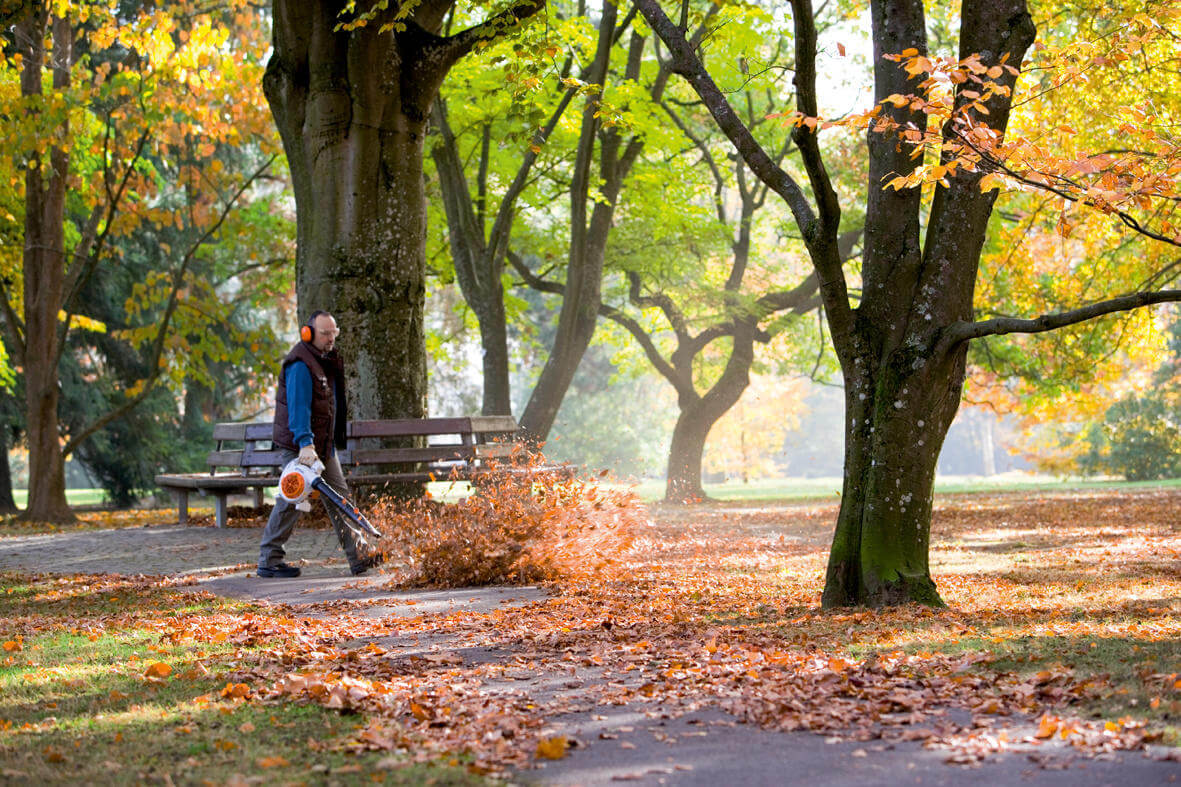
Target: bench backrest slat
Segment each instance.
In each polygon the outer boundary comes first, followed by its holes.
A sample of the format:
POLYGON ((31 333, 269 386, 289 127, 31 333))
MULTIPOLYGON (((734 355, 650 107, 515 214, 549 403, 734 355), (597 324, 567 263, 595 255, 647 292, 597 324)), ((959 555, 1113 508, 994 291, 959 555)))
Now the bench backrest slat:
POLYGON ((474 446, 454 445, 441 445, 422 448, 397 448, 353 449, 349 458, 352 465, 392 464, 443 461, 486 459, 509 456, 513 446, 505 445, 474 446))
POLYGON ((347 430, 348 436, 354 438, 383 438, 440 435, 459 435, 472 432, 471 418, 467 417, 451 418, 404 419, 388 420, 368 420, 350 421, 347 430))
POLYGON ((280 463, 282 452, 276 450, 256 451, 247 452, 239 449, 214 451, 208 455, 206 463, 208 467, 277 467, 280 463))
POLYGON ((471 431, 477 434, 500 433, 514 435, 520 428, 512 416, 473 416, 469 418, 471 422, 471 431))
MULTIPOLYGON (((404 464, 460 460, 469 461, 509 456, 514 448, 510 440, 519 431, 515 420, 509 416, 466 416, 441 418, 350 421, 347 425, 349 448, 337 452, 342 465, 355 467, 380 464, 404 464), (411 437, 432 437, 424 447, 382 447, 384 440, 411 437), (361 448, 362 442, 371 443, 371 447, 361 448)), ((283 454, 271 446, 273 427, 272 422, 216 423, 212 432, 217 448, 208 455, 206 463, 212 473, 218 468, 278 468, 283 454), (257 444, 266 444, 266 450, 258 449, 257 444)))
POLYGON ((214 425, 213 434, 213 439, 220 441, 253 441, 260 440, 271 441, 273 433, 273 424, 269 422, 256 422, 252 423, 219 423, 214 425))

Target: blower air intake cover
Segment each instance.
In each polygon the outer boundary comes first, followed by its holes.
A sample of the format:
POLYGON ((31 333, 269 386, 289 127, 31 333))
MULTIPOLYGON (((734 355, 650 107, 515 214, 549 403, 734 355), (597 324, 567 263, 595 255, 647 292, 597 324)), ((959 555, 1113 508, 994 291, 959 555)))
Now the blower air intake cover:
POLYGON ((311 467, 302 464, 297 460, 292 460, 283 469, 279 484, 279 496, 290 503, 301 503, 309 497, 313 490, 313 483, 323 470, 323 465, 318 461, 311 467))

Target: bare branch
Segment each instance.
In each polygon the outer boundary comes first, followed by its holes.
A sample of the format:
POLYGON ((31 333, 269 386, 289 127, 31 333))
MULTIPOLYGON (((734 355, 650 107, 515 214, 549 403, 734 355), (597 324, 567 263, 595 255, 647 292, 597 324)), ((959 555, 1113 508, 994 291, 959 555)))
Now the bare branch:
POLYGON ((853 317, 842 267, 827 222, 832 218, 827 214, 822 222, 793 178, 774 162, 741 121, 682 33, 669 19, 656 0, 634 0, 645 18, 669 49, 672 69, 686 79, 709 110, 712 116, 754 173, 786 202, 803 235, 819 277, 821 290, 838 351, 847 354, 848 341, 854 330, 853 317))
POLYGON ((641 308, 659 308, 668 320, 679 340, 689 338, 688 328, 684 315, 668 295, 664 293, 659 293, 652 295, 641 295, 641 280, 639 274, 635 272, 628 272, 627 276, 629 283, 629 302, 641 308))
POLYGON ((1038 333, 1057 329, 1107 315, 1155 304, 1181 301, 1181 290, 1161 290, 1163 291, 1130 293, 1075 309, 1059 313, 1042 315, 1031 319, 1001 317, 975 322, 957 322, 946 328, 939 342, 939 350, 945 352, 962 342, 991 335, 1001 335, 1013 333, 1038 333))

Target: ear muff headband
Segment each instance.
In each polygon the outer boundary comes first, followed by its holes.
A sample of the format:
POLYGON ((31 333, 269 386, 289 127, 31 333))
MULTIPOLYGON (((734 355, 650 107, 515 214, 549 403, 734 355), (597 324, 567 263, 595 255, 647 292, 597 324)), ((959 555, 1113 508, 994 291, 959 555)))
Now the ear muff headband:
POLYGON ((321 310, 315 310, 309 317, 307 322, 300 328, 300 337, 303 342, 312 343, 315 332, 315 321, 317 317, 328 313, 321 310))

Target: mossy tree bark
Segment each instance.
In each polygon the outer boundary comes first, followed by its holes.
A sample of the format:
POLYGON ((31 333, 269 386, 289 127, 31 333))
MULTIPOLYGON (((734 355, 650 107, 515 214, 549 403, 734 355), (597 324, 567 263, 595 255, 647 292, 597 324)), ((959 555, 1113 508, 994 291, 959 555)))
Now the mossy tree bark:
MULTIPOLYGON (((273 53, 263 83, 289 161, 297 206, 297 294, 302 316, 318 308, 334 313, 342 330, 340 344, 348 363, 353 418, 422 417, 426 411, 426 361, 424 319, 426 210, 423 177, 424 140, 433 101, 450 67, 482 41, 496 37, 544 6, 544 0, 526 0, 479 25, 451 35, 440 35, 442 24, 455 0, 423 0, 406 20, 395 19, 401 4, 393 3, 359 28, 343 29, 345 0, 274 0, 273 53), (381 32, 387 22, 396 28, 381 32)), ((375 3, 358 3, 357 13, 367 12, 375 3)))

